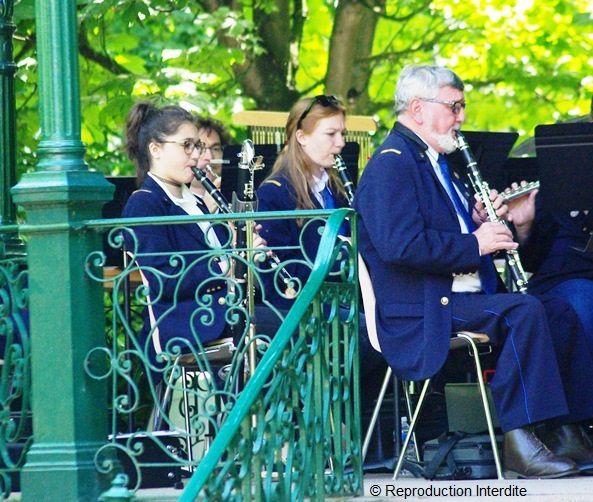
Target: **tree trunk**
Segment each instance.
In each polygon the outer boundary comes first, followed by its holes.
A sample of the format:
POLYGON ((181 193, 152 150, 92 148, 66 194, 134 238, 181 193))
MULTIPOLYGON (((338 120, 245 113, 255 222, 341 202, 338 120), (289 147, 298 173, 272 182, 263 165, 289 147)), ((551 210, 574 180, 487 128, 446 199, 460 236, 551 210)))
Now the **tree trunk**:
MULTIPOLYGON (((378 15, 366 4, 353 0, 341 0, 337 6, 331 40, 325 86, 327 93, 336 95, 347 103, 349 112, 363 114, 367 110, 369 102, 368 85, 371 74, 371 68, 368 62, 368 58, 372 53, 374 36, 378 15)), ((374 5, 381 10, 384 8, 385 0, 377 0, 374 5)))
MULTIPOLYGON (((291 60, 290 53, 290 45, 293 40, 299 41, 303 23, 294 21, 291 17, 291 12, 301 13, 301 0, 275 0, 275 8, 271 11, 266 11, 262 9, 254 9, 254 23, 261 41, 262 53, 257 54, 251 53, 246 55, 246 60, 240 64, 234 64, 232 69, 235 76, 246 95, 254 100, 258 109, 271 111, 278 110, 284 111, 291 107, 301 94, 292 87, 291 77, 294 73, 294 64, 291 60)), ((227 47, 238 47, 238 41, 222 32, 218 33, 218 40, 227 47)), ((225 1, 207 0, 202 3, 208 10, 213 11, 225 1)))

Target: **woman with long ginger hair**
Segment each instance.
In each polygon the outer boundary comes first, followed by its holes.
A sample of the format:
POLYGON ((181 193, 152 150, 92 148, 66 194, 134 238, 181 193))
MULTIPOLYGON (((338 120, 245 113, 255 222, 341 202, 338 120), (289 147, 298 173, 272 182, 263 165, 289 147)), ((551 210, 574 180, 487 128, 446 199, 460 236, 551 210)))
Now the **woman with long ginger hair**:
MULTIPOLYGON (((299 100, 290 111, 286 127, 286 144, 276 160, 271 175, 262 183, 257 192, 259 211, 285 211, 344 207, 348 206, 344 190, 333 167, 336 155, 340 154, 345 145, 345 109, 334 96, 321 96, 299 100)), ((319 227, 324 223, 320 220, 312 222, 303 227, 305 221, 293 219, 263 221, 261 233, 271 247, 298 247, 301 243, 307 260, 314 261, 320 239, 319 227)), ((279 249, 278 254, 282 261, 291 260, 300 261, 285 266, 289 273, 304 283, 310 272, 310 267, 303 263, 304 257, 299 249, 279 249)), ((266 289, 266 298, 280 307, 288 308, 294 300, 270 283, 266 289)))
MULTIPOLYGON (((260 186, 257 192, 259 211, 288 211, 314 209, 349 207, 345 191, 336 171, 333 167, 336 156, 340 154, 345 145, 345 109, 334 96, 317 96, 298 101, 292 108, 287 119, 286 132, 287 142, 275 163, 271 174, 260 186)), ((305 221, 290 218, 277 220, 261 220, 261 233, 270 247, 275 248, 281 261, 296 260, 285 268, 304 285, 310 273, 310 267, 304 261, 314 262, 321 237, 320 228, 325 223, 322 219, 305 221)), ((361 395, 361 410, 370 409, 386 368, 383 357, 371 347, 368 337, 365 316, 359 313, 359 340, 361 395)), ((281 308, 289 308, 294 300, 270 281, 266 285, 265 298, 281 308)), ((340 308, 340 316, 344 319, 349 318, 351 314, 348 308, 340 308)), ((348 224, 344 224, 340 233, 349 234, 348 224)))

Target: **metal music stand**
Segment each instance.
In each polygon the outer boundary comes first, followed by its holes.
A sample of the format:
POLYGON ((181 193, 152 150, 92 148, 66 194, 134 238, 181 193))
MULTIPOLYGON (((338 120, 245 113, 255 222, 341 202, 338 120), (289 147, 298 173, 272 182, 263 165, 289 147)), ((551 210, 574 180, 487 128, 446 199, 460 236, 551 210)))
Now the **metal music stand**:
POLYGON ((540 191, 543 207, 548 210, 565 212, 575 210, 582 210, 593 209, 593 122, 586 123, 568 123, 549 125, 538 125, 535 129, 535 137, 536 151, 540 173, 540 191))
MULTIPOLYGON (((583 122, 579 123, 565 123, 549 125, 538 125, 535 129, 535 144, 540 173, 540 188, 539 195, 542 200, 542 206, 546 211, 566 213, 577 210, 593 210, 593 122, 583 122)), ((593 232, 585 248, 580 251, 589 253, 593 252, 593 232)))

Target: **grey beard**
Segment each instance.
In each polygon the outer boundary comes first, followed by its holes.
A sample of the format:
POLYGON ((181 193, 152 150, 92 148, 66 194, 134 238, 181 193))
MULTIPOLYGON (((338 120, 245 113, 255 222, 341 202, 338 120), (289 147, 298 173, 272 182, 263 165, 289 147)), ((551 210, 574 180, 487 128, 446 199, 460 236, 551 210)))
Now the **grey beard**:
POLYGON ((450 134, 441 134, 436 137, 438 145, 442 148, 444 153, 449 154, 456 150, 458 147, 456 139, 450 134))

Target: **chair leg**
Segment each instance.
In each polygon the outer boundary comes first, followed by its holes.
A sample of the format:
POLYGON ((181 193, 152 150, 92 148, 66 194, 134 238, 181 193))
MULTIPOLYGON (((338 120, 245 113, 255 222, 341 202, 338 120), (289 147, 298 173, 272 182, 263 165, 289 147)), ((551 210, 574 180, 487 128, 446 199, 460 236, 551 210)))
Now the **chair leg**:
POLYGON ((155 404, 149 421, 152 425, 152 431, 158 431, 162 429, 163 413, 167 413, 171 403, 173 379, 174 380, 175 369, 179 364, 180 355, 178 356, 175 361, 166 384, 162 380, 159 384, 160 388, 158 392, 159 397, 161 397, 160 404, 155 404), (165 387, 163 393, 162 389, 163 384, 165 387))
POLYGON ((182 389, 183 397, 185 431, 187 435, 187 450, 189 469, 192 473, 194 469, 193 462, 193 455, 192 438, 190 417, 189 388, 187 384, 187 370, 183 365, 181 368, 182 389))
MULTIPOLYGON (((419 399, 412 418, 411 423, 409 427, 409 431, 404 441, 400 454, 398 458, 393 477, 393 481, 398 478, 405 456, 406 451, 410 441, 414 433, 415 428, 420 412, 422 408, 427 391, 430 383, 430 379, 427 379, 424 384, 421 391, 419 399)), ((415 453, 418 453, 417 448, 415 453)))
POLYGON ((482 370, 477 347, 473 339, 469 336, 462 333, 458 333, 457 336, 462 338, 469 344, 476 367, 477 377, 486 419, 488 431, 490 437, 492 448, 497 474, 498 479, 504 479, 494 430, 492 418, 488 401, 486 389, 483 378, 482 370))
POLYGON ((363 464, 367 454, 370 441, 376 425, 377 420, 384 398, 386 391, 392 375, 392 371, 389 366, 386 371, 383 383, 377 398, 377 400, 364 440, 362 448, 362 462, 363 464))
MULTIPOLYGON (((404 381, 402 382, 406 401, 407 415, 408 417, 412 417, 413 413, 413 408, 409 390, 407 383, 404 381)), ((417 462, 421 461, 418 443, 416 439, 415 427, 413 430, 410 426, 409 433, 414 442, 413 441, 414 450, 417 462)))

